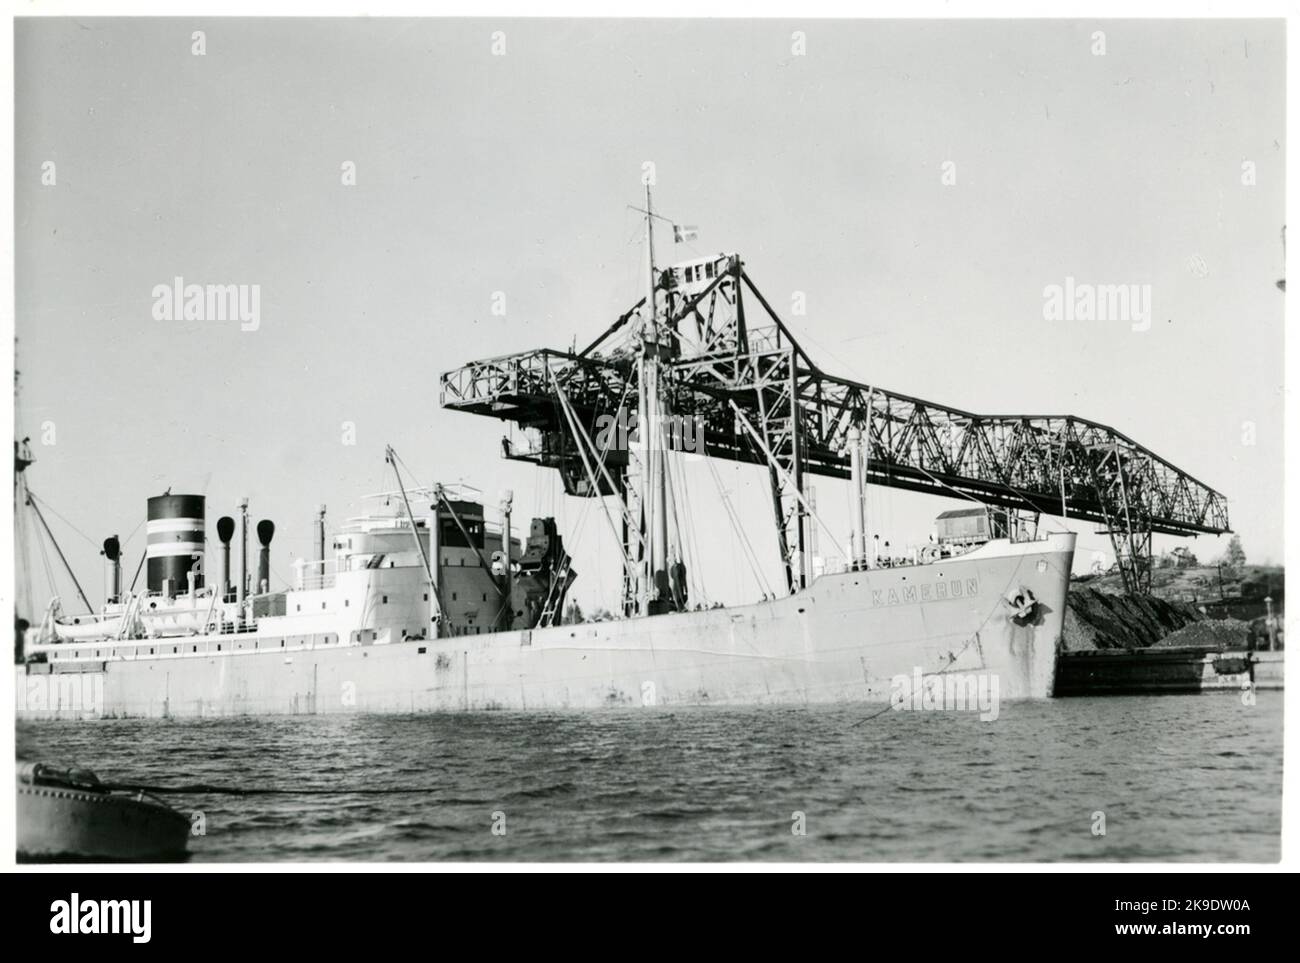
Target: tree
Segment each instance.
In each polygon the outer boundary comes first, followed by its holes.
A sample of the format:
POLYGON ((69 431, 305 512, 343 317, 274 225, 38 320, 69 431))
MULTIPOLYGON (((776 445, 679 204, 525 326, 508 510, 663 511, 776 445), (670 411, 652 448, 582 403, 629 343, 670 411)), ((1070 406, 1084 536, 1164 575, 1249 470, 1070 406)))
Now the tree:
POLYGON ((1220 563, 1225 571, 1234 574, 1239 573, 1246 563, 1246 557, 1239 536, 1233 535, 1220 563))

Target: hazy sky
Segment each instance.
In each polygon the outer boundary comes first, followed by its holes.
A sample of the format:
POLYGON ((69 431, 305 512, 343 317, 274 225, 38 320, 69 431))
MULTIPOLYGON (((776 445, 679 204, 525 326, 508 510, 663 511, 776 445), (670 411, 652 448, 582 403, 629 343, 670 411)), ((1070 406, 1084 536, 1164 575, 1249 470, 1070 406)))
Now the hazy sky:
MULTIPOLYGON (((1282 22, 1044 22, 186 20, 18 20, 15 30, 18 432, 37 443, 31 487, 87 537, 126 536, 129 569, 143 552, 145 498, 166 488, 208 495, 209 529, 246 494, 253 514, 279 523, 272 566, 283 578, 308 542, 313 506, 327 502, 334 524, 358 509, 357 496, 392 486, 382 456, 388 442, 424 477, 515 491, 517 533, 533 514, 555 514, 572 531, 585 505, 562 496, 556 474, 498 458, 502 423, 440 409, 438 375, 473 358, 589 340, 639 297, 642 249, 634 212, 643 160, 657 164, 656 206, 702 232, 678 257, 731 250, 825 369, 976 412, 1075 414, 1115 426, 1226 495, 1250 559, 1282 561, 1282 256, 1285 44, 1282 22), (154 321, 152 290, 179 275, 189 283, 261 285, 261 323, 154 321), (1154 323, 1044 320, 1044 288, 1070 277, 1091 284, 1151 284, 1154 323), (807 315, 788 316, 795 291, 806 295, 807 315), (206 54, 192 54, 192 31, 206 32, 206 54), (506 317, 490 312, 496 291, 506 293, 506 317), (356 186, 341 184, 343 163, 356 164, 356 186), (505 56, 493 55, 494 31, 504 32, 505 56)), ((689 468, 708 594, 728 602, 757 593, 707 471, 689 468)), ((578 599, 586 606, 617 603, 617 551, 593 505, 574 545, 578 599)), ((947 501, 871 488, 869 528, 897 544, 922 540, 947 501)), ((763 473, 719 463, 775 583, 775 543, 763 473)), ((50 518, 95 602, 103 596, 96 545, 50 518)), ((839 533, 849 528, 845 484, 817 480, 819 508, 839 533)), ((1218 557, 1224 540, 1187 542, 1203 559, 1218 557)), ((1108 540, 1091 533, 1081 539, 1082 566, 1108 540)))

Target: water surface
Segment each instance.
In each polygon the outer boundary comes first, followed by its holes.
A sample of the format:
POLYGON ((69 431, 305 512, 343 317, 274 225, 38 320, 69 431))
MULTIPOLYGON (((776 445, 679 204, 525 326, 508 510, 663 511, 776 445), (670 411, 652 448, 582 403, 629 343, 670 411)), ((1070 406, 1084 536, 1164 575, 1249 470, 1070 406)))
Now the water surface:
POLYGON ((995 723, 966 712, 895 712, 872 707, 629 709, 584 712, 257 718, 181 722, 113 720, 89 723, 19 723, 19 757, 92 768, 106 781, 288 789, 285 795, 194 794, 167 797, 179 810, 203 812, 207 834, 190 840, 194 862, 292 860, 388 861, 727 860, 836 861, 1276 861, 1280 855, 1282 694, 1261 692, 1254 707, 1226 694, 1072 699, 1004 704, 995 723), (1098 812, 1105 814, 1105 836, 1093 834, 1098 812), (801 813, 806 835, 793 834, 801 813))

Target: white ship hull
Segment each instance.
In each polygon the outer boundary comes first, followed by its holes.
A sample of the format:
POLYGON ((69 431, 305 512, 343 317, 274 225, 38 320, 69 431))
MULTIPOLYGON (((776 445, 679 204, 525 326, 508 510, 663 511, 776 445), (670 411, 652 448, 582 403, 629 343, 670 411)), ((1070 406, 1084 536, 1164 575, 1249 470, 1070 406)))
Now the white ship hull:
POLYGON ((995 677, 1000 699, 1045 698, 1052 694, 1075 537, 1065 533, 1032 542, 992 542, 969 554, 927 564, 824 575, 795 596, 749 605, 652 617, 433 639, 339 643, 340 635, 283 637, 218 635, 185 636, 150 648, 106 643, 95 659, 80 643, 74 660, 66 642, 43 647, 50 661, 17 667, 16 702, 20 719, 132 717, 201 718, 236 715, 586 709, 603 707, 888 702, 897 676, 966 673, 995 677), (1037 601, 1031 618, 1019 618, 1007 598, 1027 588, 1037 601))

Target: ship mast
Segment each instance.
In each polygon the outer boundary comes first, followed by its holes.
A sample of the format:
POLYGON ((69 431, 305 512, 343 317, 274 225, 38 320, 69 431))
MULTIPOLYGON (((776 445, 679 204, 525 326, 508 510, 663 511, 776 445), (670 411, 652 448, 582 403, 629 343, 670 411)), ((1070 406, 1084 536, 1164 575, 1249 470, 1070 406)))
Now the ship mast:
POLYGON ((645 208, 647 267, 645 308, 641 333, 638 386, 638 421, 644 442, 645 462, 641 476, 641 501, 645 525, 649 530, 649 550, 645 555, 639 595, 639 614, 648 615, 666 611, 671 597, 668 569, 668 520, 663 442, 663 401, 660 390, 663 346, 660 341, 656 304, 656 278, 651 188, 647 182, 645 208))
MULTIPOLYGON (((29 539, 26 508, 33 515, 48 538, 79 596, 89 613, 94 614, 95 610, 81 586, 76 574, 36 503, 37 499, 27 483, 26 469, 36 461, 32 455, 29 436, 19 440, 15 436, 14 445, 14 505, 16 582, 25 598, 15 598, 14 612, 16 629, 21 621, 30 624, 30 620, 20 618, 19 607, 26 608, 28 615, 36 613, 30 576, 29 539)), ((19 372, 15 370, 14 392, 15 424, 20 422, 19 372)), ((20 630, 15 653, 21 655, 22 635, 20 630)), ((57 590, 52 580, 49 587, 52 594, 57 590)))
POLYGON ((27 500, 25 470, 33 461, 27 439, 23 438, 22 443, 15 439, 14 500, 15 554, 15 581, 21 596, 16 593, 14 609, 15 625, 15 662, 22 662, 24 655, 25 632, 30 625, 30 619, 25 617, 33 614, 27 526, 25 509, 27 500))

